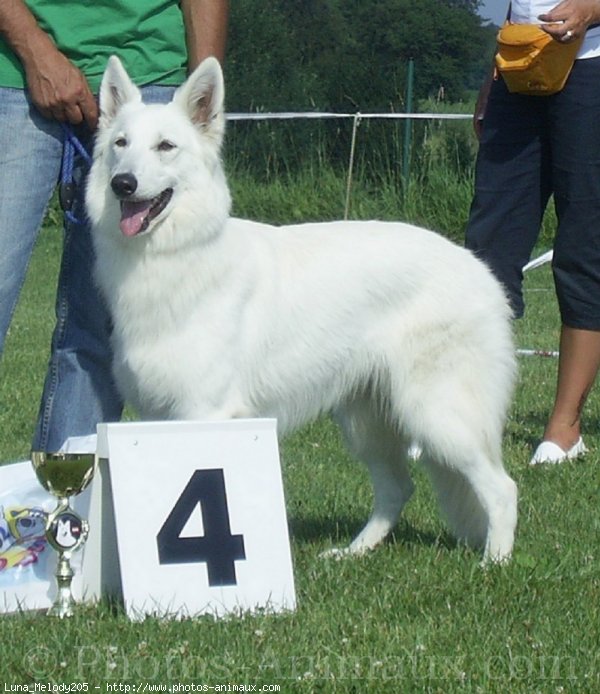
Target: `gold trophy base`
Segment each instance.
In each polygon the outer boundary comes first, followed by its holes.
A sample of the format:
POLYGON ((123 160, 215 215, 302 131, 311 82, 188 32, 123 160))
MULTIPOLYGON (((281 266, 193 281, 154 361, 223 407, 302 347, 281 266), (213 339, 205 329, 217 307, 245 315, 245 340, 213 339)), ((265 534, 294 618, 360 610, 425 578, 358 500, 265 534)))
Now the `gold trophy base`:
POLYGON ((74 574, 70 564, 70 558, 65 554, 61 554, 58 559, 57 570, 55 575, 58 589, 56 598, 54 604, 47 610, 47 615, 62 618, 73 616, 75 603, 71 588, 71 584, 74 574))

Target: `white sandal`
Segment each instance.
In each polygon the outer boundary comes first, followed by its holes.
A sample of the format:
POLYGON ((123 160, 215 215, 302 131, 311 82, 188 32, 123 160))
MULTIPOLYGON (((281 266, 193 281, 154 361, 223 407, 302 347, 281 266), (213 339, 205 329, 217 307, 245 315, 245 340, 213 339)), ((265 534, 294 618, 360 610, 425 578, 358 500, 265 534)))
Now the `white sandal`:
POLYGON ((581 436, 576 443, 566 452, 557 444, 551 441, 544 441, 539 445, 530 461, 530 465, 534 465, 544 463, 556 464, 571 460, 586 453, 587 449, 583 442, 581 436))

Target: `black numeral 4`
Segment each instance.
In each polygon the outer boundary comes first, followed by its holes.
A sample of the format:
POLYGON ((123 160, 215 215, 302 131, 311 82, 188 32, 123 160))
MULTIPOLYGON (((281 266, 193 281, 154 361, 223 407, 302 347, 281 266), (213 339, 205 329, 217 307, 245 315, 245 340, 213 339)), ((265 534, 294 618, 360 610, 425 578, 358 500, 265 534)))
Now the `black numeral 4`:
POLYGON ((208 469, 195 471, 157 535, 158 554, 160 564, 170 564, 206 562, 207 566, 209 586, 236 585, 235 561, 246 559, 243 535, 231 535, 224 475, 222 469, 208 469), (200 504, 205 535, 197 537, 181 537, 181 532, 198 504, 200 504))

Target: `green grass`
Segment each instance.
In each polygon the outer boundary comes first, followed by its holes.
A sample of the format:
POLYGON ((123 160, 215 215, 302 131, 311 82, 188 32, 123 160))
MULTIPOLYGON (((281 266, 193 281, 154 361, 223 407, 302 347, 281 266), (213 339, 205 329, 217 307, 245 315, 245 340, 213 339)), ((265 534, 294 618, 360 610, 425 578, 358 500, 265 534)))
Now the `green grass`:
MULTIPOLYGON (((507 566, 481 569, 478 555, 455 545, 439 518, 427 479, 414 464, 417 491, 391 540, 364 558, 341 561, 319 559, 321 550, 348 542, 369 513, 371 497, 365 471, 348 457, 331 422, 322 420, 286 440, 281 449, 298 599, 296 612, 279 616, 262 615, 216 620, 206 617, 174 623, 151 618, 131 624, 118 604, 79 608, 75 617, 61 623, 33 613, 0 618, 0 680, 11 686, 26 683, 88 683, 93 686, 152 683, 280 685, 282 692, 597 692, 600 687, 600 578, 598 568, 599 498, 597 468, 599 398, 594 391, 585 412, 586 443, 592 452, 584 459, 555 467, 527 467, 531 450, 541 433, 554 391, 556 362, 551 358, 521 358, 519 382, 505 437, 505 463, 520 489, 520 519, 514 560, 507 566)), ((52 323, 52 304, 61 237, 54 223, 43 230, 2 363, 0 390, 0 461, 26 457, 37 409, 52 323)), ((346 184, 332 176, 315 183, 286 181, 269 190, 239 177, 233 183, 237 214, 293 220, 339 215, 337 207, 327 215, 320 198, 343 205, 346 184)), ((519 347, 556 349, 559 323, 548 267, 533 271, 526 281, 527 316, 515 326, 519 347)), ((392 192, 358 188, 353 209, 372 216, 393 216, 392 192), (375 215, 378 202, 386 209, 375 215)))

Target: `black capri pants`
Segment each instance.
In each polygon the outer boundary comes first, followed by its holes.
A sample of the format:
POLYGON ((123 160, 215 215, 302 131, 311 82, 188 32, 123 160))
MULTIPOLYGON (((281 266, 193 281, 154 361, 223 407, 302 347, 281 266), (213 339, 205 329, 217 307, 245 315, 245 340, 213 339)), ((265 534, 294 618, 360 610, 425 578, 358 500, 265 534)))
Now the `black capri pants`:
POLYGON ((485 261, 506 288, 515 316, 522 316, 524 309, 522 293, 522 268, 529 260, 538 236, 545 208, 553 194, 558 223, 554 242, 553 273, 562 322, 572 328, 600 330, 600 57, 576 61, 564 89, 553 96, 528 96, 509 93, 501 77, 493 82, 486 112, 476 167, 475 191, 466 232, 466 245, 485 261))

